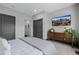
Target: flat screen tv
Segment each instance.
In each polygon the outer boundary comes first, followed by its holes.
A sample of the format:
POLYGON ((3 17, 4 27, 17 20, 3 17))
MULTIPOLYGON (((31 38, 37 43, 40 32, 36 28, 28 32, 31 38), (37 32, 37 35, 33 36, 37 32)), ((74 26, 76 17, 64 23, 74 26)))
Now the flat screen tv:
POLYGON ((62 16, 56 17, 51 19, 52 23, 52 26, 67 26, 71 25, 71 15, 64 15, 66 16, 62 16))

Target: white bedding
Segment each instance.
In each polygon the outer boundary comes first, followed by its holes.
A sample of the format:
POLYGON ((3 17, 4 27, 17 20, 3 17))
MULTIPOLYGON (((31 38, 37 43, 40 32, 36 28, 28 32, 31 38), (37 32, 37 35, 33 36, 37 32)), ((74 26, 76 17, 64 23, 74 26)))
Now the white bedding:
POLYGON ((5 54, 10 55, 10 46, 5 38, 0 37, 0 55, 7 55, 5 54))
POLYGON ((11 46, 11 54, 14 55, 54 55, 58 54, 58 53, 55 47, 52 42, 46 40, 38 39, 40 38, 28 37, 25 37, 21 38, 9 41, 9 43, 11 46))
POLYGON ((24 41, 25 41, 25 42, 30 44, 35 47, 39 49, 46 55, 54 55, 58 54, 58 52, 55 47, 53 43, 49 41, 40 39, 39 38, 31 37, 22 37, 24 38, 19 38, 24 41))
POLYGON ((17 39, 9 41, 9 43, 11 46, 11 54, 14 55, 42 55, 43 53, 39 50, 33 47, 26 43, 21 40, 17 39))

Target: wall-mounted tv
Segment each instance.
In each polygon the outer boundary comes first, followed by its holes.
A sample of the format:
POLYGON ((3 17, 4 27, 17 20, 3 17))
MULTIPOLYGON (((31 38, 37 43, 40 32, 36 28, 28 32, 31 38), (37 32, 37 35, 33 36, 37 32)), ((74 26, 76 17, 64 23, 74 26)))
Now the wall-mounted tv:
POLYGON ((71 25, 71 15, 64 15, 66 16, 62 16, 56 17, 51 19, 52 23, 52 26, 67 26, 71 25))

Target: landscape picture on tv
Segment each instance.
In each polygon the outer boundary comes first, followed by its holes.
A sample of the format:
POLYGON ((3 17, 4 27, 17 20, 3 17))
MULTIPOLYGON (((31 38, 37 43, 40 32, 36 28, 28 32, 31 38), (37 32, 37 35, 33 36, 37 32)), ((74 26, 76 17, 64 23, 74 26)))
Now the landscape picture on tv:
POLYGON ((56 17, 51 19, 52 23, 52 26, 67 26, 71 25, 71 15, 64 15, 66 16, 62 16, 56 17))

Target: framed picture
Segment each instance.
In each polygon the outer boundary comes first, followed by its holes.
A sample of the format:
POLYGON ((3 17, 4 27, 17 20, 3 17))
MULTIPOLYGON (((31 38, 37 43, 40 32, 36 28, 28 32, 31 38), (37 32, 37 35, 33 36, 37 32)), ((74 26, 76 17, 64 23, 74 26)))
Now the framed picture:
POLYGON ((51 19, 52 25, 53 26, 67 26, 71 25, 71 15, 64 15, 66 16, 62 16, 56 17, 51 19))

